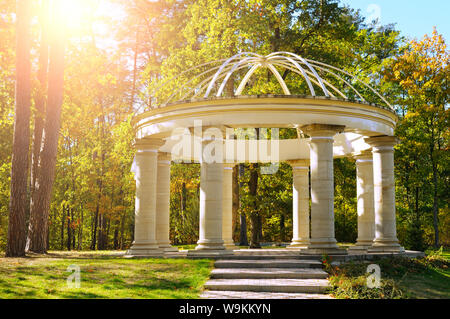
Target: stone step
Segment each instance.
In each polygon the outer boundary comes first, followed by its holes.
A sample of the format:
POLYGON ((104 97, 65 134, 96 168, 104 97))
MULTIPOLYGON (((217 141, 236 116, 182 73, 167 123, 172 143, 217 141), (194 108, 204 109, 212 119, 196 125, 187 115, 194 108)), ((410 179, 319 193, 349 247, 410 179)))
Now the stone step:
POLYGON ((329 276, 326 272, 320 269, 312 268, 245 268, 217 268, 212 270, 211 274, 211 278, 218 279, 325 279, 329 276))
POLYGON ((224 291, 241 291, 264 292, 302 293, 325 293, 328 286, 328 280, 324 279, 285 279, 281 280, 277 279, 211 279, 204 284, 204 288, 209 290, 224 291))
POLYGON ((279 249, 242 249, 238 250, 234 250, 234 254, 237 255, 243 254, 246 255, 298 255, 301 253, 297 250, 279 249))
POLYGON ((249 259, 243 260, 225 259, 215 261, 215 267, 218 268, 321 268, 322 266, 321 262, 314 260, 293 260, 289 259, 283 260, 278 259, 272 260, 255 260, 249 259))
POLYGON ((242 291, 218 291, 208 290, 203 292, 200 296, 200 298, 207 299, 335 299, 329 295, 323 294, 296 293, 280 293, 264 292, 242 291))
POLYGON ((232 256, 228 256, 224 259, 237 260, 270 260, 281 259, 286 260, 284 259, 301 260, 314 260, 319 261, 321 260, 320 256, 319 258, 311 258, 311 256, 302 256, 297 254, 293 255, 294 254, 277 255, 257 254, 259 255, 247 254, 236 254, 232 256))

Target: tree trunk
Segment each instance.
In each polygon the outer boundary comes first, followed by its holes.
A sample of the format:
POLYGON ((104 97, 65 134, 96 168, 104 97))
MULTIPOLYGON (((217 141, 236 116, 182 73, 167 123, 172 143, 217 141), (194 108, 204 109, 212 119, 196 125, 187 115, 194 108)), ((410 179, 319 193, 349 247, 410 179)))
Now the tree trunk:
POLYGON ((284 242, 286 237, 285 236, 286 231, 285 226, 285 216, 283 212, 280 217, 280 242, 282 243, 284 242))
POLYGON ((97 249, 100 250, 104 250, 103 244, 102 239, 103 241, 103 215, 101 212, 98 216, 98 226, 97 243, 97 249))
POLYGON ((79 229, 78 234, 78 244, 77 248, 78 250, 82 250, 83 232, 84 212, 83 214, 83 204, 81 203, 80 207, 80 211, 81 217, 79 229))
POLYGON ((120 250, 124 249, 124 237, 125 225, 126 215, 127 214, 123 213, 121 223, 120 239, 120 243, 119 248, 120 250))
POLYGON ((67 250, 70 251, 71 249, 72 232, 71 231, 71 222, 70 209, 68 206, 67 211, 67 216, 66 214, 67 222, 67 250))
POLYGON ((114 250, 118 250, 119 248, 119 233, 120 223, 120 219, 117 219, 115 223, 113 239, 113 248, 114 250))
POLYGON ((438 182, 437 173, 438 175, 436 164, 434 163, 432 164, 433 168, 433 199, 433 223, 435 235, 434 238, 434 244, 435 248, 439 248, 439 226, 438 211, 439 213, 438 206, 438 182))
POLYGON ((96 211, 92 222, 92 235, 91 250, 96 250, 96 245, 97 241, 96 237, 98 221, 99 209, 99 204, 97 203, 96 211))
POLYGON ((182 215, 184 218, 185 214, 186 206, 187 196, 187 192, 186 183, 184 182, 182 183, 181 198, 181 209, 182 215))
POLYGON ((63 210, 61 220, 60 237, 60 249, 63 250, 64 248, 64 237, 65 219, 66 219, 65 214, 65 207, 63 207, 63 210))
POLYGON ((436 141, 435 137, 434 124, 432 119, 431 121, 429 129, 431 129, 431 140, 429 146, 430 155, 430 159, 432 167, 433 181, 433 216, 434 238, 434 247, 439 249, 439 220, 438 215, 439 211, 438 206, 438 176, 437 165, 435 157, 435 141, 436 141))
POLYGON ((261 246, 259 240, 259 226, 258 216, 256 213, 252 213, 250 216, 251 226, 252 226, 251 231, 251 235, 250 248, 254 248, 253 249, 257 248, 261 248, 261 246))
POLYGON ((107 234, 108 220, 104 213, 101 213, 99 216, 98 238, 97 250, 106 250, 107 248, 107 234))
POLYGON ((251 237, 250 248, 261 248, 260 243, 261 222, 260 218, 260 214, 258 210, 258 205, 256 197, 257 193, 258 181, 258 170, 259 166, 257 162, 253 164, 250 164, 250 171, 249 190, 249 194, 252 199, 252 205, 253 207, 250 218, 251 220, 251 237))
MULTIPOLYGON (((45 239, 48 231, 48 220, 50 204, 54 179, 61 117, 61 110, 63 99, 64 69, 64 51, 65 47, 63 22, 59 21, 52 29, 54 34, 50 42, 50 56, 49 69, 48 92, 48 103, 46 113, 46 119, 42 143, 43 145, 39 163, 36 184, 31 200, 30 211, 30 223, 29 232, 30 241, 29 250, 38 253, 46 253, 45 239)), ((53 12, 52 16, 55 20, 62 19, 60 16, 59 2, 54 2, 53 12)))
POLYGON ((233 166, 232 181, 232 219, 233 241, 237 242, 238 241, 239 225, 238 221, 239 211, 239 203, 240 199, 239 194, 239 186, 238 165, 233 166))
MULTIPOLYGON (((43 130, 44 128, 44 124, 46 105, 46 98, 48 62, 49 55, 48 36, 49 0, 43 0, 41 7, 42 12, 40 17, 41 33, 41 39, 39 56, 38 86, 35 101, 36 112, 34 118, 33 146, 32 151, 31 185, 30 189, 30 193, 33 194, 35 186, 41 148, 43 130)), ((28 240, 28 246, 29 244, 29 238, 28 240)))
POLYGON ((31 66, 30 49, 31 43, 30 26, 32 1, 28 0, 17 0, 16 28, 17 36, 16 49, 16 79, 15 102, 15 113, 14 132, 12 156, 10 206, 8 230, 8 237, 6 251, 6 257, 20 257, 25 255, 26 235, 26 220, 27 198, 28 174, 29 132, 31 97, 31 66))
POLYGON ((258 241, 259 243, 263 242, 262 225, 262 217, 260 213, 258 211, 258 241))
MULTIPOLYGON (((241 212, 240 213, 240 238, 239 242, 240 242, 239 246, 248 246, 247 228, 246 215, 241 212)), ((244 175, 244 164, 239 164, 239 178, 241 181, 244 175)), ((239 182, 239 188, 242 189, 243 185, 243 181, 239 182)), ((240 205, 240 200, 239 202, 239 207, 240 205)))
POLYGON ((71 226, 72 234, 72 249, 75 250, 76 240, 74 223, 75 219, 74 218, 74 212, 72 208, 71 211, 71 216, 72 228, 71 226))

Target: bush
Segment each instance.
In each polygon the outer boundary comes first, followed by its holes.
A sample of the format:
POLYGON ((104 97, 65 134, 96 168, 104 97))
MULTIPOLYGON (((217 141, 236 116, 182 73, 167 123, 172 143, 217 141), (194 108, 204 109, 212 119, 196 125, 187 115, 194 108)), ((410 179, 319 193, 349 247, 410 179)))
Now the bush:
POLYGON ((367 279, 367 275, 362 275, 357 277, 333 276, 330 279, 331 289, 330 287, 330 292, 335 298, 344 299, 402 299, 407 297, 402 290, 397 287, 394 280, 386 279, 382 279, 380 288, 369 288, 366 283, 367 279))
POLYGON ((423 228, 421 224, 418 220, 414 220, 407 223, 405 240, 404 245, 406 249, 418 251, 424 251, 426 247, 426 245, 424 239, 424 232, 423 228))
POLYGON ((424 273, 431 268, 446 269, 450 266, 450 261, 437 252, 425 257, 412 259, 405 257, 379 258, 369 262, 368 261, 360 262, 354 261, 345 263, 339 266, 334 266, 330 257, 325 255, 323 256, 322 261, 324 268, 330 275, 330 286, 329 293, 338 298, 349 299, 402 299, 410 297, 408 293, 404 288, 400 287, 402 280, 407 274, 424 273), (366 271, 369 264, 376 264, 380 266, 381 270, 381 279, 379 288, 369 288, 367 285, 367 279, 369 275, 366 271))

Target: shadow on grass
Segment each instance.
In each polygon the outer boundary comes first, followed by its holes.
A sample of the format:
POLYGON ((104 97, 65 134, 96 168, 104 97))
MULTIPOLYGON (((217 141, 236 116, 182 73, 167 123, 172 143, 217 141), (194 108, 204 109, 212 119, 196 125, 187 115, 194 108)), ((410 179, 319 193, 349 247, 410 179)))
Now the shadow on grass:
POLYGON ((65 292, 60 294, 61 299, 62 298, 69 299, 97 299, 106 298, 106 297, 101 295, 90 292, 77 291, 75 292, 65 292))
POLYGON ((448 299, 450 298, 450 275, 447 270, 447 274, 437 269, 427 269, 426 271, 418 273, 407 273, 404 277, 399 280, 399 286, 404 289, 407 290, 411 298, 428 299, 439 299, 443 298, 448 299))

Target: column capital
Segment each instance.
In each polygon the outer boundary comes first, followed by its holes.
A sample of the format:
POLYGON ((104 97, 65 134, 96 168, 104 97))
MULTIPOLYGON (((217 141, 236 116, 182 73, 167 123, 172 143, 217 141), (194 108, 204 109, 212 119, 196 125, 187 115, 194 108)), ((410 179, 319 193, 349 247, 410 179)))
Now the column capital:
POLYGON ((336 134, 338 133, 342 133, 344 131, 345 127, 344 125, 340 125, 320 124, 308 124, 310 125, 305 125, 301 127, 300 128, 303 133, 307 134, 311 137, 332 137, 336 134))
POLYGON ((293 170, 307 170, 309 169, 310 161, 309 159, 298 159, 296 160, 287 160, 286 162, 291 166, 293 170))
POLYGON ((165 164, 170 165, 171 159, 171 154, 166 152, 158 152, 158 165, 165 164))
POLYGON ((139 139, 134 142, 134 147, 139 151, 148 151, 150 150, 156 152, 161 146, 165 144, 164 140, 160 139, 139 139))
POLYGON ((368 150, 364 150, 357 152, 353 153, 353 157, 358 161, 356 162, 367 161, 373 161, 373 157, 372 150, 370 149, 366 149, 368 150))
POLYGON ((225 170, 230 170, 231 168, 231 170, 239 163, 223 163, 223 166, 225 170))
POLYGON ((392 148, 397 144, 399 143, 399 139, 394 136, 390 136, 385 135, 381 136, 378 136, 365 138, 364 141, 368 144, 375 148, 384 147, 392 147, 392 148))

